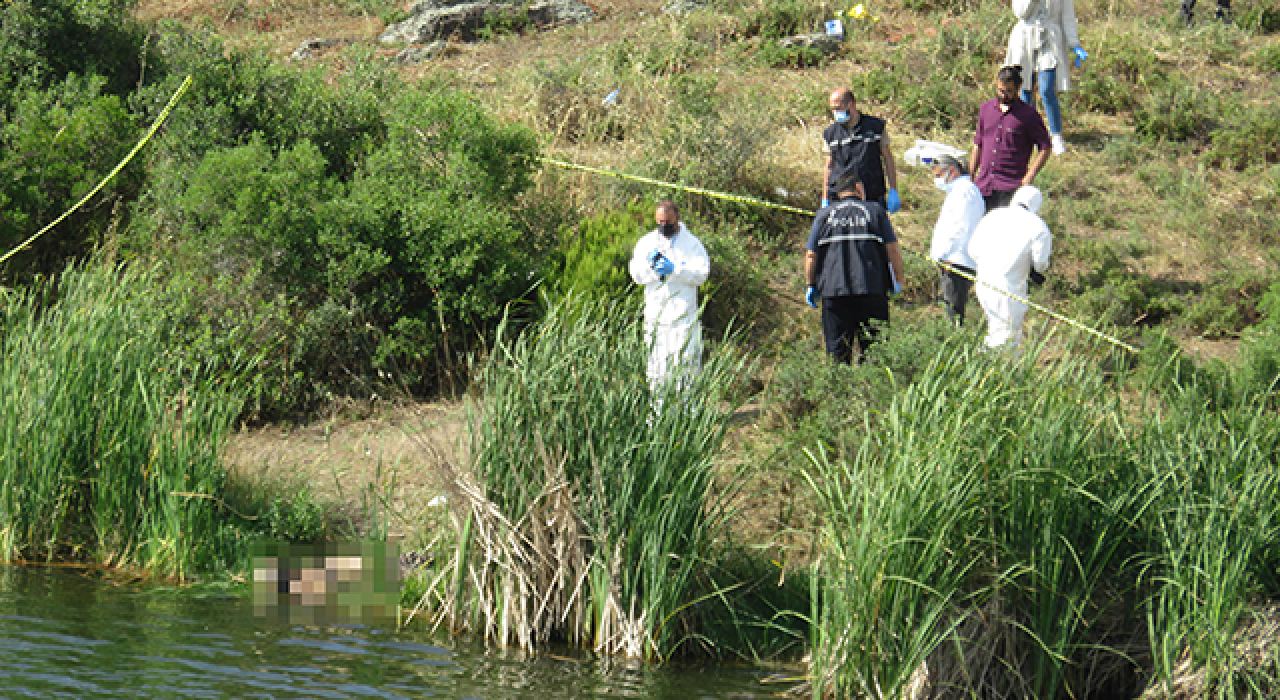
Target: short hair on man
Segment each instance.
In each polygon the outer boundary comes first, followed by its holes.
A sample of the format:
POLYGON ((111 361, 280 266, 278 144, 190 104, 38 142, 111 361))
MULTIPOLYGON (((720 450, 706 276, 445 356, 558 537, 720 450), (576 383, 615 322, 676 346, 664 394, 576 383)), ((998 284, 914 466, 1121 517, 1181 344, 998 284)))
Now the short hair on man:
POLYGON ((937 156, 934 161, 933 165, 944 168, 955 168, 960 175, 969 175, 968 169, 963 161, 949 154, 945 154, 937 156))
POLYGON ((678 207, 671 199, 663 199, 658 202, 657 208, 661 210, 666 210, 678 218, 680 214, 678 207))
POLYGON ((834 191, 838 194, 845 192, 856 192, 856 186, 862 182, 859 174, 855 171, 851 171, 846 173, 836 180, 834 187, 834 191))

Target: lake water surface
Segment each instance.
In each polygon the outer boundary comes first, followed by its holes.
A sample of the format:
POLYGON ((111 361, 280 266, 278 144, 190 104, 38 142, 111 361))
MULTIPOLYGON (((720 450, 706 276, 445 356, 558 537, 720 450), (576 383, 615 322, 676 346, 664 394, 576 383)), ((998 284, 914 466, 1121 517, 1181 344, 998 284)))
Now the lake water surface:
POLYGON ((184 589, 139 585, 97 571, 0 565, 0 697, 185 697, 340 698, 369 697, 534 698, 652 697, 657 698, 767 698, 788 686, 761 683, 767 672, 748 667, 657 666, 562 652, 562 659, 495 650, 430 637, 425 631, 351 627, 308 627, 254 617, 251 599, 244 595, 207 588, 184 589))

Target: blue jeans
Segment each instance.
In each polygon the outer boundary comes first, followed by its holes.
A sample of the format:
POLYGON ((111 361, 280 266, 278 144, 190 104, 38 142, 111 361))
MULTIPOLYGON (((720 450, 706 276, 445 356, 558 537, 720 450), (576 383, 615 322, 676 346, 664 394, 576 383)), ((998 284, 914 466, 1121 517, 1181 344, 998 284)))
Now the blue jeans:
MULTIPOLYGON (((1062 134, 1062 124, 1061 111, 1056 88, 1056 69, 1038 71, 1036 78, 1037 86, 1046 115, 1048 124, 1048 129, 1051 134, 1062 134)), ((1020 95, 1023 101, 1034 106, 1030 91, 1023 90, 1020 95)))

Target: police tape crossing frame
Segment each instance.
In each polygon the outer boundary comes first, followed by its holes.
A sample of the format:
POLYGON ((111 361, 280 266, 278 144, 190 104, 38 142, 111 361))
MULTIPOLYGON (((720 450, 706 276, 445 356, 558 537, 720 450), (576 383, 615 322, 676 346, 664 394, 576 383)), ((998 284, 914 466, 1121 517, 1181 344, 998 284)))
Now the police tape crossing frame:
MULTIPOLYGON (((749 204, 811 217, 815 215, 814 211, 768 201, 753 197, 720 192, 591 167, 543 156, 542 162, 557 167, 677 190, 721 200, 749 204)), ((1139 353, 1138 349, 1114 337, 1054 311, 1031 300, 986 283, 969 274, 944 263, 937 263, 923 253, 903 246, 904 250, 973 282, 984 286, 1043 313, 1060 322, 1087 333, 1134 354, 1139 353)))

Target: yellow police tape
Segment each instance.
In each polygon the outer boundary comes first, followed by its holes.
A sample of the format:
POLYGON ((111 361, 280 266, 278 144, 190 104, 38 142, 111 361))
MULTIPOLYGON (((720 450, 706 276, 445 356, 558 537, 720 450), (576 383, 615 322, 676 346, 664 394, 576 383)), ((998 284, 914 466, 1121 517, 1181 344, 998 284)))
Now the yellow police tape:
POLYGON ((2 264, 60 223, 90 200, 110 181, 123 170, 136 155, 149 141, 168 117, 175 104, 191 85, 192 78, 189 74, 179 87, 148 131, 127 155, 95 187, 73 206, 53 221, 4 255, 0 257, 0 264, 2 264))
MULTIPOLYGON (((545 157, 543 162, 557 167, 673 189, 723 200, 755 205, 813 217, 816 212, 743 195, 737 195, 687 186, 629 174, 614 172, 545 157)), ((936 263, 925 254, 903 246, 904 250, 971 281, 986 287, 1048 315, 1052 318, 1135 354, 1139 352, 1136 348, 1116 338, 1056 312, 1026 298, 996 287, 949 265, 936 263)))

